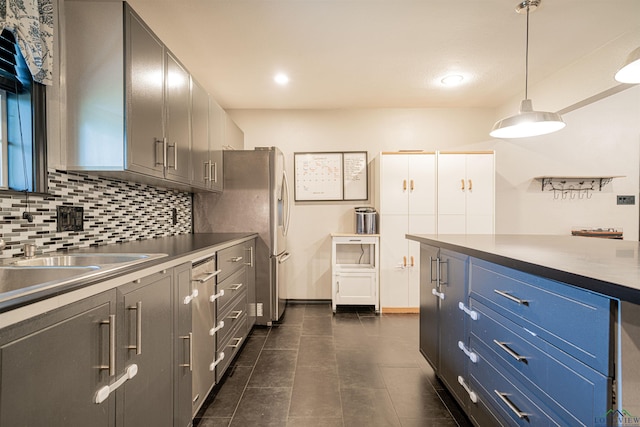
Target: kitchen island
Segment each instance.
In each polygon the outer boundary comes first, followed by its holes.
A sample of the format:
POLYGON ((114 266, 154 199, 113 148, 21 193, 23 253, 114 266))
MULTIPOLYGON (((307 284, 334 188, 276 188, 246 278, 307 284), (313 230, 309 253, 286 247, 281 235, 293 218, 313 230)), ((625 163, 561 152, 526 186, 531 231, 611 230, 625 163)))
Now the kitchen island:
POLYGON ((630 368, 637 366, 640 341, 640 267, 638 256, 640 245, 636 242, 567 236, 513 235, 407 235, 408 239, 421 243, 420 350, 472 421, 478 425, 531 425, 543 424, 578 425, 630 425, 630 417, 640 414, 639 374, 630 368))

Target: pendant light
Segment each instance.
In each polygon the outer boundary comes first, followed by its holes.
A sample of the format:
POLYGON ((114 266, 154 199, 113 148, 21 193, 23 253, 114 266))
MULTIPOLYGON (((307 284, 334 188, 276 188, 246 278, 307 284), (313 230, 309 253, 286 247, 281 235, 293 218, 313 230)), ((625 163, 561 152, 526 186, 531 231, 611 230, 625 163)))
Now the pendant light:
POLYGON ((538 111, 533 110, 532 103, 528 96, 528 64, 529 42, 529 13, 536 10, 540 4, 542 0, 524 0, 516 6, 516 12, 520 14, 526 13, 526 40, 525 63, 525 99, 521 101, 519 114, 497 121, 490 132, 490 136, 498 138, 516 138, 536 136, 554 132, 563 128, 565 124, 561 117, 558 113, 538 111))
POLYGON ((622 83, 636 84, 640 83, 640 47, 638 47, 629 54, 625 63, 621 69, 615 74, 615 80, 616 80, 622 83))

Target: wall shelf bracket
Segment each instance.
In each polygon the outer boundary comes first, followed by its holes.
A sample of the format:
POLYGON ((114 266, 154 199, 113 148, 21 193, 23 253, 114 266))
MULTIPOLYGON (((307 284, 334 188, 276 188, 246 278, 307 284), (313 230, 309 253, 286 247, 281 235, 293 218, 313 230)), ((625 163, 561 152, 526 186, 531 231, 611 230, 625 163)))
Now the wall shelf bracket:
POLYGON ((591 198, 593 191, 600 191, 615 178, 619 178, 623 176, 541 176, 534 179, 541 181, 541 191, 552 191, 554 194, 554 198, 565 198, 569 197, 573 199, 577 196, 579 198, 591 198))

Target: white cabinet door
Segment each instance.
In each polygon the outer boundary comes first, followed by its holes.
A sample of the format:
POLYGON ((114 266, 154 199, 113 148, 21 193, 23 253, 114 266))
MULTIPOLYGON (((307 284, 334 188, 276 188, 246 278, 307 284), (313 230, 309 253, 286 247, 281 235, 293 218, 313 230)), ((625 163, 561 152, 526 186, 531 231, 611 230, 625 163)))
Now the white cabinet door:
POLYGON ((406 266, 410 262, 408 258, 408 241, 405 237, 408 229, 408 215, 380 215, 380 222, 381 231, 384 230, 380 240, 381 255, 380 262, 380 283, 381 287, 380 292, 380 301, 381 307, 408 307, 408 280, 409 270, 406 266))
POLYGON ((407 155, 399 154, 381 154, 380 161, 380 214, 407 214, 409 193, 407 177, 408 173, 408 166, 407 155))
POLYGON ((465 215, 466 211, 466 191, 467 187, 466 178, 466 156, 463 154, 440 154, 438 157, 438 215, 465 215))
POLYGON ((408 214, 413 215, 436 214, 436 158, 435 154, 412 154, 406 155, 408 166, 408 191, 409 195, 408 200, 408 214))
POLYGON ((494 189, 495 187, 494 156, 486 154, 468 154, 466 164, 468 189, 466 203, 466 215, 467 217, 466 226, 468 234, 481 234, 494 232, 494 189))

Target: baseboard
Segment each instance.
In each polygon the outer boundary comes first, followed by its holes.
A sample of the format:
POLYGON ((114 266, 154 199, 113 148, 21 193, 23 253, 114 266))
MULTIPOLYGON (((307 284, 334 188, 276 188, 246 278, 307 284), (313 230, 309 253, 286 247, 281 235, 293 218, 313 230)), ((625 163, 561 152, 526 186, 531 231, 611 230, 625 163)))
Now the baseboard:
POLYGON ((382 307, 381 313, 385 314, 418 314, 419 312, 419 307, 382 307))

